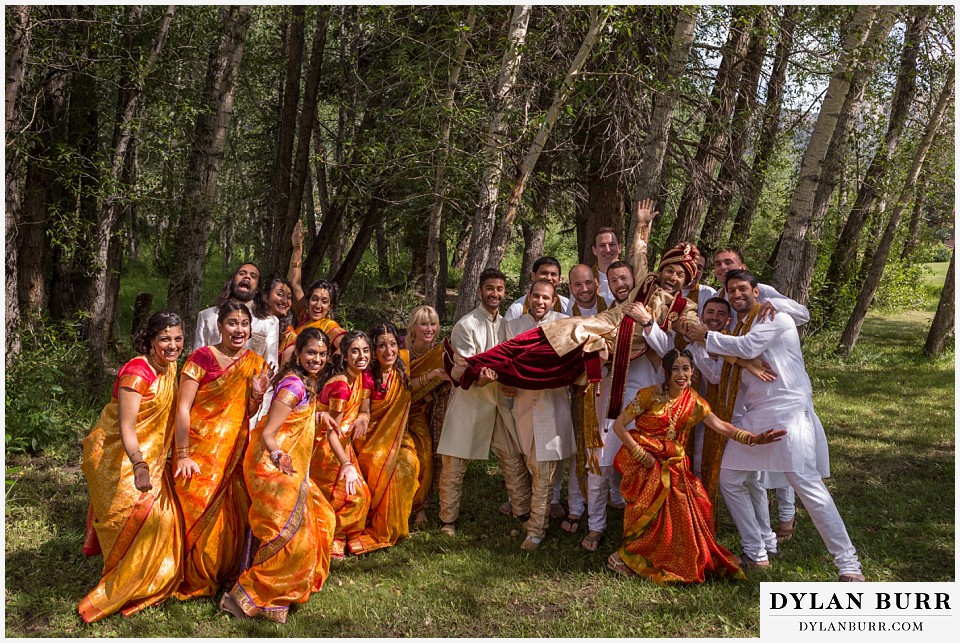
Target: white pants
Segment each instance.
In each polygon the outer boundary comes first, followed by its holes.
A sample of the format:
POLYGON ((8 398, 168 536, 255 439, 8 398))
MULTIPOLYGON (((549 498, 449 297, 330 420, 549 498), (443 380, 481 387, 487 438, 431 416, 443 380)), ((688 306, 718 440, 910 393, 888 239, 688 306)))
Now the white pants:
POLYGON ((788 486, 786 487, 776 487, 775 492, 779 522, 788 522, 794 519, 795 515, 795 492, 793 487, 788 486))
POLYGON ((624 503, 620 490, 620 483, 623 476, 612 466, 600 466, 601 472, 600 476, 588 471, 587 478, 587 510, 589 515, 588 528, 593 531, 601 532, 605 530, 607 505, 608 496, 616 505, 624 503))
POLYGON ((727 508, 740 534, 742 551, 751 559, 760 562, 768 559, 768 553, 774 554, 778 551, 776 535, 771 529, 766 490, 760 485, 760 473, 754 472, 720 468, 719 485, 727 508))
MULTIPOLYGON (((834 556, 834 562, 840 574, 861 574, 861 567, 854 547, 832 497, 818 473, 800 474, 793 472, 783 472, 787 480, 800 499, 829 552, 834 556)), ((765 497, 759 508, 754 502, 755 511, 753 515, 746 511, 744 500, 751 503, 752 495, 748 479, 756 480, 758 473, 721 469, 720 484, 728 508, 740 533, 743 548, 745 553, 755 560, 764 560, 755 556, 748 548, 748 540, 752 549, 766 556, 767 551, 776 551, 776 541, 774 535, 773 548, 765 547, 767 543, 764 531, 770 532, 768 508, 765 497), (733 506, 738 507, 735 515, 733 506)), ((753 483, 759 490, 759 484, 753 483)))
POLYGON ((567 486, 569 511, 575 515, 582 515, 585 504, 585 500, 583 494, 581 493, 576 473, 577 460, 575 454, 566 460, 558 463, 558 468, 556 478, 554 482, 551 504, 557 504, 561 503, 561 497, 563 474, 564 467, 568 470, 568 481, 567 486))

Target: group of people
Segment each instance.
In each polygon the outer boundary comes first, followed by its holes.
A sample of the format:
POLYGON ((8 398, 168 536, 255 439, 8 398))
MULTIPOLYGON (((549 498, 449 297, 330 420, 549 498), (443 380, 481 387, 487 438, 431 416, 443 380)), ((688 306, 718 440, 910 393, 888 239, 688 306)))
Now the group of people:
POLYGON ((183 600, 222 593, 221 608, 239 618, 258 617, 285 622, 290 605, 305 602, 328 578, 331 559, 389 548, 426 523, 433 487, 438 488, 440 533, 456 538, 464 476, 471 460, 486 460, 491 449, 499 460, 508 498, 499 511, 516 516, 525 527, 521 550, 536 551, 547 535, 551 517, 571 534, 587 521, 582 547, 595 552, 605 537, 607 508, 624 509, 624 534, 606 566, 614 572, 665 582, 702 582, 707 574, 742 577, 741 568, 764 567, 795 530, 792 490, 799 496, 837 565, 841 580, 863 580, 857 555, 822 478, 829 475, 825 435, 813 409, 796 327, 810 319, 805 308, 755 280, 735 248, 718 251, 713 263, 720 292, 700 283, 705 261, 693 245, 681 244, 663 254, 657 273, 647 274, 646 241, 655 212, 649 200, 637 207, 637 232, 625 262, 614 229, 600 228, 594 238, 595 266, 579 264, 569 270, 570 299, 560 296, 561 265, 549 256, 534 263, 529 291, 500 314, 508 280, 498 269, 483 271, 476 292, 480 305, 455 323, 449 341, 439 342, 439 317, 428 305, 412 310, 404 334, 386 320, 364 332, 344 329, 334 319, 339 289, 327 280, 300 287, 303 235, 297 226, 288 277, 261 284, 257 265, 243 263, 225 286, 215 306, 199 312, 194 349, 177 377, 185 326, 175 312, 155 312, 135 337, 136 357, 120 368, 110 401, 83 443, 83 469, 91 496, 84 553, 104 555, 102 579, 78 606, 88 623, 120 611, 126 616, 171 597, 183 600), (719 489, 739 532, 743 554, 738 558, 716 542, 714 507, 719 489), (771 529, 766 488, 776 488, 781 522, 771 529), (563 463, 568 463, 567 508, 561 505, 563 463))

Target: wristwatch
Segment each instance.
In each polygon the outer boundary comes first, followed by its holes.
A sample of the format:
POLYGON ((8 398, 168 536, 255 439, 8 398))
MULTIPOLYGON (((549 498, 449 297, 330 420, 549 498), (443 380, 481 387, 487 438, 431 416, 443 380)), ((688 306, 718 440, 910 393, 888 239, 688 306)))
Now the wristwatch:
POLYGON ((645 323, 641 325, 643 328, 647 328, 653 325, 654 321, 653 318, 651 318, 645 323))

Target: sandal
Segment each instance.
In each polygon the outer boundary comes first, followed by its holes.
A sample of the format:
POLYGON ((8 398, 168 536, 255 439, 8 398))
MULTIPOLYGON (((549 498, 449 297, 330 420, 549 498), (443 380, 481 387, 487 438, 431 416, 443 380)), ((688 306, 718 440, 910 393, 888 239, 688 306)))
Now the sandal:
POLYGON ((562 530, 568 533, 574 533, 578 532, 581 516, 577 516, 572 514, 568 514, 565 519, 561 522, 560 526, 562 530))
POLYGON ((777 542, 781 543, 792 539, 796 529, 796 519, 795 517, 789 521, 780 521, 775 531, 777 538, 777 542))
POLYGON ((581 546, 586 550, 590 552, 596 552, 599 548, 600 544, 604 541, 605 537, 604 532, 598 532, 590 530, 581 542, 581 546))
POLYGON ((607 558, 606 565, 607 569, 621 575, 630 578, 634 578, 639 575, 625 563, 619 556, 618 552, 614 552, 607 558))

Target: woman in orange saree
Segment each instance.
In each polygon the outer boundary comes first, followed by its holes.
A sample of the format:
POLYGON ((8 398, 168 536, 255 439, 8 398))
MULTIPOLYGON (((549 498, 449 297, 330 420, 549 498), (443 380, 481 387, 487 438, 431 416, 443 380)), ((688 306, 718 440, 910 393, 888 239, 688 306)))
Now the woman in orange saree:
POLYGON ((173 439, 171 418, 177 389, 176 363, 183 349, 182 321, 175 313, 163 311, 153 314, 133 342, 139 355, 121 368, 114 384, 112 397, 88 436, 83 441, 83 458, 81 467, 87 482, 90 498, 90 516, 84 546, 85 555, 105 554, 101 581, 79 603, 78 611, 86 623, 98 621, 118 611, 128 616, 167 599, 177 589, 182 577, 182 520, 174 498, 167 458, 173 439))
POLYGON ((363 532, 370 500, 370 490, 360 474, 353 442, 366 434, 370 417, 370 397, 374 382, 367 368, 370 361, 370 348, 368 339, 362 331, 349 331, 343 335, 340 354, 334 361, 334 373, 327 381, 319 395, 318 410, 328 412, 337 426, 327 430, 325 436, 318 435, 310 467, 310 476, 331 505, 336 515, 336 527, 332 549, 332 558, 343 558, 348 550, 355 553, 362 550, 357 538, 363 532))
POLYGON ((735 556, 715 541, 713 534, 713 508, 699 480, 692 473, 683 447, 689 434, 700 420, 708 428, 746 444, 765 444, 779 440, 785 431, 770 430, 761 434, 753 435, 721 420, 712 413, 709 404, 689 387, 693 374, 692 360, 689 351, 673 349, 663 357, 662 365, 667 379, 662 387, 653 386, 642 389, 617 419, 613 428, 623 443, 613 465, 624 475, 620 489, 627 504, 624 514, 624 535, 621 548, 607 559, 607 568, 628 576, 643 575, 658 584, 704 582, 706 575, 744 577, 735 556), (627 432, 625 426, 635 418, 637 427, 627 432))
POLYGON ((438 313, 431 306, 419 306, 412 311, 407 326, 407 338, 409 350, 412 401, 408 421, 408 432, 413 440, 419 463, 418 487, 413 499, 414 526, 424 526, 427 521, 426 508, 432 493, 433 481, 438 478, 439 458, 435 456, 450 388, 449 380, 443 368, 443 346, 435 342, 440 328, 438 313))
POLYGON ((399 336, 393 323, 385 322, 377 325, 368 333, 376 353, 370 368, 374 386, 371 396, 371 412, 370 427, 365 436, 354 440, 361 475, 369 487, 371 498, 364 531, 356 540, 358 548, 353 550, 355 554, 366 553, 391 546, 409 535, 409 519, 414 496, 418 486, 419 463, 413 440, 406 427, 411 403, 410 383, 406 368, 409 352, 399 349, 399 336))
POLYGON ((312 592, 320 589, 328 574, 336 517, 330 505, 310 479, 309 470, 316 432, 325 430, 331 420, 325 412, 321 414, 321 426, 316 423, 316 393, 329 371, 326 367, 330 349, 329 339, 317 329, 308 329, 298 337, 293 359, 285 365, 276 382, 276 392, 268 414, 254 429, 243 463, 244 479, 252 501, 248 515, 250 530, 244 547, 243 570, 236 584, 222 599, 221 608, 238 617, 259 617, 282 623, 286 621, 290 605, 306 602, 312 592))
MULTIPOLYGON (((305 306, 305 320, 296 328, 294 335, 287 335, 281 345, 282 363, 286 363, 293 351, 292 341, 295 341, 295 336, 307 328, 317 328, 323 332, 329 337, 334 348, 338 350, 342 338, 345 331, 329 316, 335 308, 338 296, 338 287, 335 282, 324 280, 318 280, 307 288, 305 306)), ((293 282, 295 296, 299 281, 293 282)))
POLYGON ((184 518, 185 540, 184 578, 175 596, 182 600, 216 594, 221 584, 234 582, 240 573, 240 560, 250 500, 243 483, 241 463, 248 438, 248 421, 258 410, 272 374, 261 356, 243 347, 250 334, 251 315, 245 304, 228 301, 218 311, 219 344, 198 349, 188 359, 182 370, 177 412, 174 487, 184 518))

